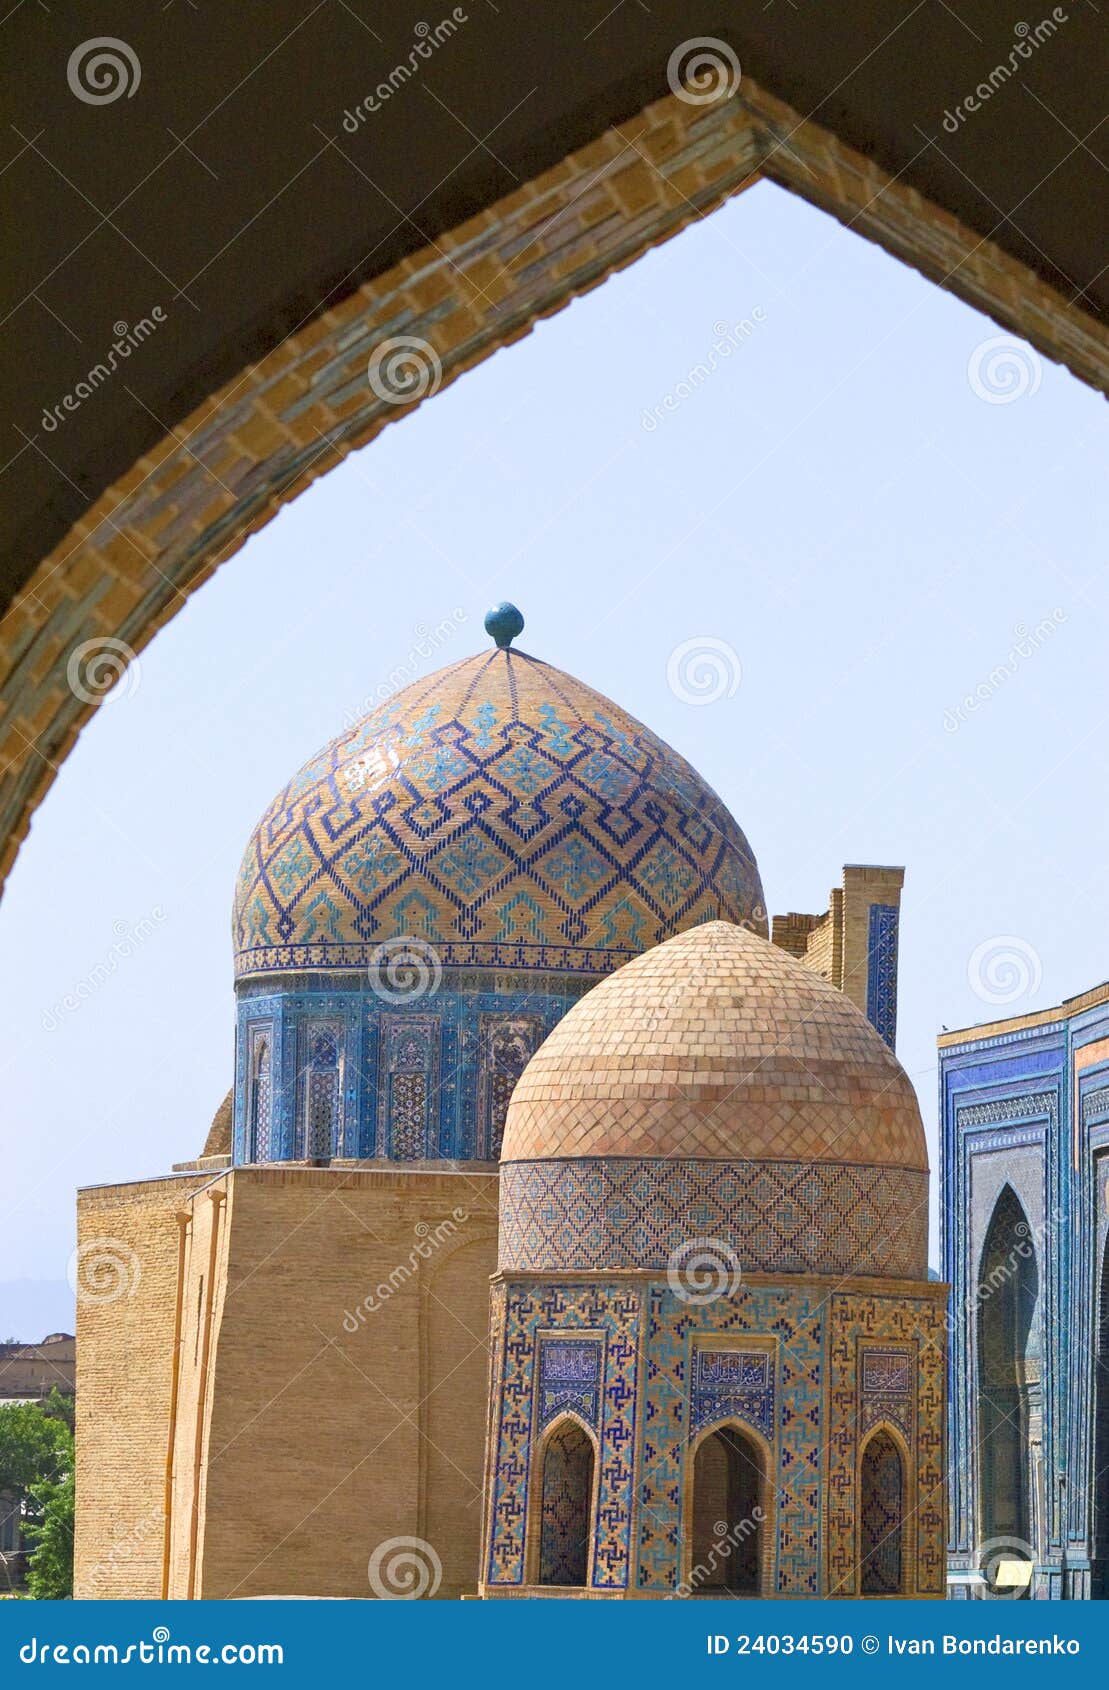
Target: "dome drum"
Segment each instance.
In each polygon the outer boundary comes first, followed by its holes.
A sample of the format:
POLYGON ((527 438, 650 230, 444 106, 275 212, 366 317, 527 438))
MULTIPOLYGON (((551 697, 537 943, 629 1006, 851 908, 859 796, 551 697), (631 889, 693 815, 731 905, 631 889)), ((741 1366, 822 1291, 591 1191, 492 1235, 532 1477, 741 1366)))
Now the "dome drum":
POLYGON ((692 1237, 703 1241, 741 1274, 827 1275, 912 1280, 927 1277, 928 1173, 917 1170, 824 1163, 615 1158, 568 1159, 502 1164, 499 1268, 503 1274, 642 1271, 666 1276, 678 1270, 692 1237))

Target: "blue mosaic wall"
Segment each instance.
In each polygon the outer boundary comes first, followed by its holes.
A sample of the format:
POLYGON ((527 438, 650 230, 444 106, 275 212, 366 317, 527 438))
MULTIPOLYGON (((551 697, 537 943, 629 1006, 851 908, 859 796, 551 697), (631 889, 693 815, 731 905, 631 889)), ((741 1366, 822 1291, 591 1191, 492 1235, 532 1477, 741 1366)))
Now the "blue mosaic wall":
POLYGON ((860 1517, 856 1454, 860 1432, 894 1425, 913 1455, 917 1506, 906 1514, 906 1577, 920 1594, 943 1594, 944 1554, 941 1467, 944 1406, 944 1308, 939 1296, 908 1297, 888 1292, 831 1294, 826 1283, 744 1286, 709 1303, 692 1305, 668 1285, 644 1279, 595 1283, 502 1281, 493 1288, 492 1463, 484 1568, 489 1592, 518 1590, 537 1579, 538 1485, 545 1439, 574 1416, 597 1434, 600 1453, 591 1583, 594 1590, 664 1597, 681 1593, 683 1507, 696 1435, 724 1420, 750 1430, 769 1454, 769 1539, 763 1551, 765 1594, 785 1596, 855 1595, 860 1517))
POLYGON ((966 1594, 965 1575, 976 1567, 986 1506, 980 1493, 978 1340, 981 1256, 992 1215, 1007 1186, 1019 1202, 1028 1245, 1034 1252, 1039 1303, 1034 1318, 1040 1377, 1027 1431, 1030 1465, 1043 1475, 1033 1497, 1031 1533, 1035 1563, 1033 1596, 1083 1598, 1109 1573, 1109 1541, 1098 1542, 1090 1476, 1109 1461, 1109 1425, 1096 1448, 1096 1352, 1104 1310, 1101 1277, 1107 1230, 1105 1187, 1109 1169, 1109 1023, 1109 1007, 1102 1005, 1035 1026, 982 1038, 969 1031, 959 1045, 940 1047, 943 1273, 951 1283, 951 1381, 949 1435, 949 1563, 953 1596, 966 1594))
POLYGON ((444 969, 438 988, 408 1002, 388 1003, 369 989, 364 975, 288 976, 278 983, 248 982, 239 985, 233 1153, 235 1163, 317 1157, 496 1160, 511 1089, 531 1054, 592 982, 592 978, 544 976, 538 990, 535 976, 444 969))
POLYGON ((874 904, 869 909, 868 937, 867 1018, 890 1048, 894 1050, 896 1043, 899 916, 898 906, 874 904))

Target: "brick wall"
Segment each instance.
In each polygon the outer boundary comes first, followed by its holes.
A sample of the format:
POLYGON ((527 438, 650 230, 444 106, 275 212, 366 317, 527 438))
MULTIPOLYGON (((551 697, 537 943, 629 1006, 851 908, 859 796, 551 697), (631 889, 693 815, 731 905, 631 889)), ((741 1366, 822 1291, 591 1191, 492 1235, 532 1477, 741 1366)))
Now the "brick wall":
POLYGON ((191 1193, 204 1183, 203 1176, 189 1175, 81 1191, 78 1200, 78 1261, 81 1266, 77 1326, 75 1597, 157 1597, 161 1594, 164 1529, 164 1488, 177 1278, 178 1213, 191 1193))
POLYGON ((417 1536, 429 1542, 442 1567, 441 1597, 473 1590, 476 1578, 488 1381, 488 1280, 495 1267, 496 1175, 423 1171, 274 1168, 236 1170, 220 1182, 228 1197, 219 1210, 200 1197, 185 1272, 186 1320, 175 1458, 171 1596, 288 1595, 369 1597, 368 1560, 375 1549, 395 1536, 417 1536), (208 1375, 202 1378, 212 1223, 219 1222, 208 1375))

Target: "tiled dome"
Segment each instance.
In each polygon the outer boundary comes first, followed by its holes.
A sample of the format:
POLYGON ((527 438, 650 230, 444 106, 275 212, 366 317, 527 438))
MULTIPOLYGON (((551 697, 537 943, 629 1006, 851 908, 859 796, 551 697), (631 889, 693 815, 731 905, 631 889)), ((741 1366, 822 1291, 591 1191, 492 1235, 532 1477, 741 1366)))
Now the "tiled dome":
POLYGON ((746 839, 720 800, 684 759, 618 706, 582 683, 525 653, 500 647, 462 660, 406 688, 318 753, 276 797, 248 842, 233 910, 237 977, 287 971, 365 967, 383 942, 410 933, 432 944, 442 965, 601 974, 692 924, 720 916, 766 930, 759 874, 746 839))
POLYGON ((714 920, 683 933, 628 963, 589 992, 546 1038, 518 1080, 510 1103, 502 1148, 502 1163, 589 1158, 677 1158, 801 1164, 828 1163, 927 1171, 927 1152, 917 1101, 908 1077, 886 1045, 846 996, 783 950, 726 921, 714 920))

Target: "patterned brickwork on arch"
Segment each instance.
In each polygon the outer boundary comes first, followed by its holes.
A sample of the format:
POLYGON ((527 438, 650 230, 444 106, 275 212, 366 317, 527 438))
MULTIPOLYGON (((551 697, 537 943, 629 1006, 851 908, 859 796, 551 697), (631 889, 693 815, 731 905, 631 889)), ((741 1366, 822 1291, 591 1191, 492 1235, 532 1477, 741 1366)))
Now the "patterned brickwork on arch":
POLYGON ((795 190, 1026 338, 1096 387, 1105 385, 1109 336, 1091 319, 1013 258, 746 79, 739 94, 707 107, 672 96, 657 102, 322 313, 213 395, 102 495, 40 566, 0 626, 0 689, 4 713, 0 747, 0 873, 6 874, 40 800, 94 705, 70 686, 66 666, 84 642, 112 640, 138 652, 192 592, 286 501, 405 411, 374 393, 366 381, 367 359, 383 338, 413 334, 433 345, 445 384, 762 175, 795 190))

